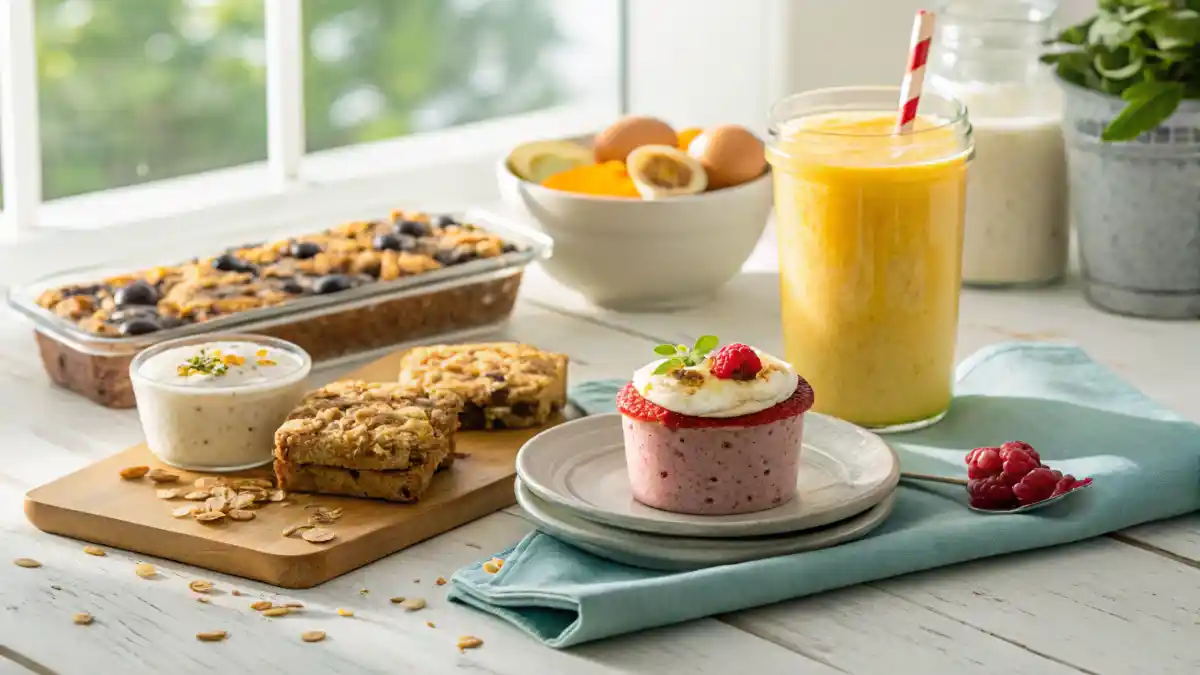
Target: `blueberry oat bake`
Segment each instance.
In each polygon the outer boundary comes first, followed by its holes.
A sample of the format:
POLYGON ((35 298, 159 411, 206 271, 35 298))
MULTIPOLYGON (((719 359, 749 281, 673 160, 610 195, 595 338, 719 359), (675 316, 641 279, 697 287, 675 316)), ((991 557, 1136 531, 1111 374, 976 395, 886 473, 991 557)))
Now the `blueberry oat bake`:
POLYGON ((403 357, 399 379, 401 384, 429 390, 448 390, 460 396, 465 403, 460 418, 462 429, 512 429, 538 426, 546 423, 554 413, 561 411, 566 404, 567 370, 568 359, 566 355, 544 351, 530 345, 508 342, 474 344, 442 345, 414 348, 403 357))
POLYGON ((335 293, 371 283, 389 281, 512 251, 515 246, 470 224, 458 223, 451 217, 396 211, 387 220, 350 222, 313 235, 231 248, 220 254, 169 267, 157 267, 92 283, 47 290, 37 300, 38 305, 96 335, 113 337, 146 334, 184 324, 205 322, 214 318, 263 307, 278 305, 303 297, 335 293))
POLYGON ((448 391, 425 391, 396 383, 373 383, 351 380, 332 383, 307 395, 275 433, 274 468, 280 489, 295 492, 310 492, 410 502, 418 501, 430 484, 436 471, 452 466, 454 439, 462 403, 458 396, 448 391))

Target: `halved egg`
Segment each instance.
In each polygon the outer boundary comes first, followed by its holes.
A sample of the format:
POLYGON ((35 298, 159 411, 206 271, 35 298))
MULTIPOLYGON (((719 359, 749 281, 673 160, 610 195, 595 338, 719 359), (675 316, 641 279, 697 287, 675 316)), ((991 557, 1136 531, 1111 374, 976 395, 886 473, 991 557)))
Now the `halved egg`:
POLYGON ((540 184, 551 176, 584 165, 593 163, 593 154, 590 149, 572 142, 559 140, 549 140, 525 143, 515 148, 509 155, 508 166, 513 173, 522 179, 540 184))
POLYGON ((695 194, 705 191, 708 181, 706 171, 699 161, 676 147, 667 145, 646 145, 638 148, 628 155, 627 170, 637 189, 644 199, 658 199, 675 196, 695 194))

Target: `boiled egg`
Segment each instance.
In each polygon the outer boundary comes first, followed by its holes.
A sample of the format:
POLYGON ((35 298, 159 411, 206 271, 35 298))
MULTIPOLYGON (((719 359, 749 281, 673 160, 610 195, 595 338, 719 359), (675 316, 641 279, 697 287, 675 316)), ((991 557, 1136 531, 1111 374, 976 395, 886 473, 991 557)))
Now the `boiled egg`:
POLYGON ((761 176, 766 170, 764 144, 752 132, 738 125, 722 125, 707 129, 689 144, 688 154, 697 159, 707 172, 709 191, 743 184, 761 176))
POLYGON ((626 161, 630 153, 640 147, 648 145, 676 145, 677 137, 672 127, 657 118, 642 116, 627 116, 614 123, 595 137, 593 145, 594 158, 597 163, 612 161, 626 161))
POLYGON ((675 196, 695 194, 704 191, 707 184, 707 173, 699 161, 675 147, 667 145, 646 145, 638 148, 629 154, 626 165, 628 173, 641 196, 645 199, 660 199, 675 196))

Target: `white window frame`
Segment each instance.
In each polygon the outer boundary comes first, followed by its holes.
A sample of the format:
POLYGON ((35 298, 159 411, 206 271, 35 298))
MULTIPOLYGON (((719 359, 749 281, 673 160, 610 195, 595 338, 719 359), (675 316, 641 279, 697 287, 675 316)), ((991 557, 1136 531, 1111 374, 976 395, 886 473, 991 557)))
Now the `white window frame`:
POLYGON ((621 90, 611 111, 566 106, 449 129, 305 154, 299 0, 265 0, 268 71, 268 160, 262 162, 42 202, 37 125, 36 67, 32 26, 33 0, 6 0, 0 23, 0 116, 6 208, 0 216, 0 285, 24 282, 49 272, 87 264, 114 263, 161 251, 160 260, 193 253, 209 241, 226 243, 236 233, 325 226, 345 219, 375 215, 394 207, 448 209, 497 201, 496 165, 513 145, 532 138, 567 137, 593 132, 624 112, 660 115, 684 127, 736 122, 763 131, 766 108, 786 87, 781 50, 789 0, 732 3, 727 0, 616 0, 622 35, 621 90))

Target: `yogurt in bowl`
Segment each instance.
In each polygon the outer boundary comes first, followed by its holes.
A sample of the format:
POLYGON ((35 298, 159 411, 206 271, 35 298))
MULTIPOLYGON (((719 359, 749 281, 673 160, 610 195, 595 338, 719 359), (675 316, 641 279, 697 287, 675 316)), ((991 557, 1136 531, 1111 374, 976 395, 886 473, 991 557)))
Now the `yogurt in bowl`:
POLYGON ((129 367, 139 416, 150 450, 164 463, 181 469, 212 472, 239 471, 272 462, 274 433, 305 394, 305 380, 312 369, 311 357, 301 348, 286 341, 257 335, 206 335, 167 341, 140 352, 129 367))

